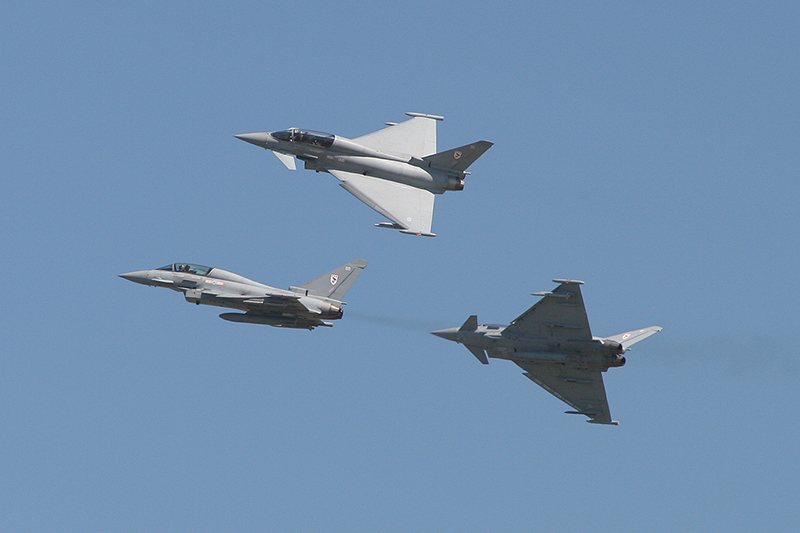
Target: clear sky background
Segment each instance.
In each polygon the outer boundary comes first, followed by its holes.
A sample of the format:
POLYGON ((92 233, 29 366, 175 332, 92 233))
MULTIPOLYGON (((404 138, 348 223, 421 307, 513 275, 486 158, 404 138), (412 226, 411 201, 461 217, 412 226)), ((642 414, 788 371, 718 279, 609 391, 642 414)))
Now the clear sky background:
POLYGON ((796 2, 497 2, 409 2, 204 3, 8 2, 0 9, 0 303, 0 531, 795 531, 800 525, 798 282, 800 131, 800 10, 796 2), (440 114, 440 150, 487 138, 496 145, 472 166, 465 190, 438 196, 431 239, 372 227, 383 219, 320 173, 288 171, 272 154, 233 138, 234 134, 299 126, 354 138, 405 118, 406 111, 440 114), (654 324, 665 328, 627 354, 628 364, 604 375, 615 427, 589 425, 503 360, 483 366, 464 348, 427 332, 459 325, 474 312, 482 322, 508 323, 538 300, 529 293, 553 288, 559 277, 580 278, 594 334, 609 335, 654 324), (134 285, 116 274, 182 261, 218 266, 277 287, 302 284, 356 257, 371 262, 350 292, 344 320, 312 332, 224 322, 216 308, 188 305, 178 293, 134 285))

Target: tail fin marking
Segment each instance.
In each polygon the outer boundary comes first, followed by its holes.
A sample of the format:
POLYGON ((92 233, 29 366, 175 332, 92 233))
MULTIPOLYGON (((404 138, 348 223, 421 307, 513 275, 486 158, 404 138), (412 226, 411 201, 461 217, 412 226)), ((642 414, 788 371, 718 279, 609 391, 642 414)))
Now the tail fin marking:
POLYGON ((310 295, 323 297, 341 301, 346 293, 356 280, 368 263, 365 260, 357 259, 309 282, 298 288, 304 290, 310 295))
POLYGON ((662 330, 663 328, 659 326, 652 326, 649 327, 624 333, 608 337, 607 340, 611 340, 620 343, 625 351, 629 349, 633 344, 637 343, 662 330))
POLYGON ((474 143, 431 155, 422 158, 422 166, 426 166, 449 170, 453 170, 459 172, 463 172, 494 144, 488 141, 479 141, 474 143))

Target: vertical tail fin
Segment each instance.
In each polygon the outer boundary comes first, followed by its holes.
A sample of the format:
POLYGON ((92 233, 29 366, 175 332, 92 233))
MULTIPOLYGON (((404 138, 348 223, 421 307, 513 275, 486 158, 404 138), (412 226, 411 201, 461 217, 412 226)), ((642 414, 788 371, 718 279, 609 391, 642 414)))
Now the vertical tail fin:
POLYGON ((627 350, 634 344, 662 330, 662 328, 658 326, 649 327, 620 334, 609 337, 606 339, 621 343, 623 350, 627 350))
POLYGON ((368 263, 364 260, 359 259, 351 261, 347 264, 342 266, 331 272, 319 277, 314 280, 303 285, 298 288, 306 291, 311 295, 329 298, 341 301, 346 293, 366 266, 368 263))
POLYGON ((479 141, 474 143, 457 148, 424 157, 420 162, 420 166, 426 166, 463 172, 494 144, 488 141, 479 141))

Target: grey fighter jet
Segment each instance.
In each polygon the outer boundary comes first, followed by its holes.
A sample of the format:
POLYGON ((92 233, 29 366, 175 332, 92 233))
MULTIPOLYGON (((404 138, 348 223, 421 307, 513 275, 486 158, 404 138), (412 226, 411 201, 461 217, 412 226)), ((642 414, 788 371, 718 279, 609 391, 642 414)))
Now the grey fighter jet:
POLYGON ((228 321, 264 324, 278 327, 312 329, 319 326, 334 326, 322 319, 336 320, 342 318, 344 304, 341 300, 366 266, 366 261, 357 259, 304 285, 283 290, 265 285, 221 269, 186 263, 175 263, 153 270, 134 271, 119 276, 125 279, 146 285, 169 288, 183 293, 187 302, 237 309, 246 313, 224 313, 218 316, 228 321))
POLYGON ((582 281, 555 279, 560 285, 551 292, 532 293, 543 298, 509 325, 479 325, 475 315, 469 317, 461 327, 434 331, 434 335, 463 344, 484 364, 488 364, 488 357, 511 360, 526 371, 524 375, 576 410, 567 413, 587 416, 589 423, 618 425, 611 417, 601 373, 612 367, 623 366, 626 361, 623 355, 632 345, 660 331, 661 327, 653 326, 604 338, 592 336, 580 289, 582 281))
POLYGON ((400 123, 386 123, 388 127, 351 140, 337 135, 293 128, 283 131, 240 134, 234 137, 272 151, 291 170, 296 170, 296 158, 304 162, 306 169, 328 172, 338 179, 345 190, 391 221, 375 224, 379 227, 397 229, 406 234, 436 236, 431 231, 435 195, 450 190, 463 190, 467 168, 494 143, 481 141, 443 152, 437 153, 436 123, 444 117, 418 113, 406 113, 413 118, 400 123))

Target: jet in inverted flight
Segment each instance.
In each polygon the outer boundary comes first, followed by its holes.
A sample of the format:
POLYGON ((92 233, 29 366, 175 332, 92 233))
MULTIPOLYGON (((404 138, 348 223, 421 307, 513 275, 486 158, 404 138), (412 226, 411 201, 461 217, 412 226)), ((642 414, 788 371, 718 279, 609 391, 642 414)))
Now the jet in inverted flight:
POLYGON ((463 344, 484 364, 488 364, 487 357, 511 360, 526 371, 524 375, 576 410, 567 413, 587 416, 589 423, 618 425, 611 417, 602 376, 608 368, 623 366, 626 361, 623 355, 632 345, 660 331, 661 327, 653 326, 604 338, 592 336, 580 288, 583 281, 555 279, 559 286, 551 292, 532 293, 543 298, 509 325, 479 325, 475 315, 469 317, 461 327, 434 331, 434 335, 463 344))
POLYGON ((282 131, 240 134, 234 137, 272 151, 291 170, 296 170, 296 158, 304 162, 306 169, 328 172, 340 181, 340 186, 392 222, 374 224, 379 227, 397 229, 406 234, 436 236, 431 231, 435 195, 450 190, 463 190, 467 168, 494 143, 481 141, 443 152, 437 153, 436 123, 444 117, 418 113, 406 113, 413 118, 400 123, 387 123, 388 127, 354 139, 350 139, 336 135, 294 128, 282 131))
POLYGON ((145 270, 120 274, 122 278, 145 285, 168 288, 183 293, 187 302, 237 309, 245 313, 224 313, 218 316, 228 321, 260 324, 290 328, 314 329, 319 326, 334 326, 326 320, 342 319, 344 302, 340 301, 368 263, 359 259, 349 263, 304 285, 283 290, 265 285, 221 269, 187 263, 175 263, 153 270, 145 270))

